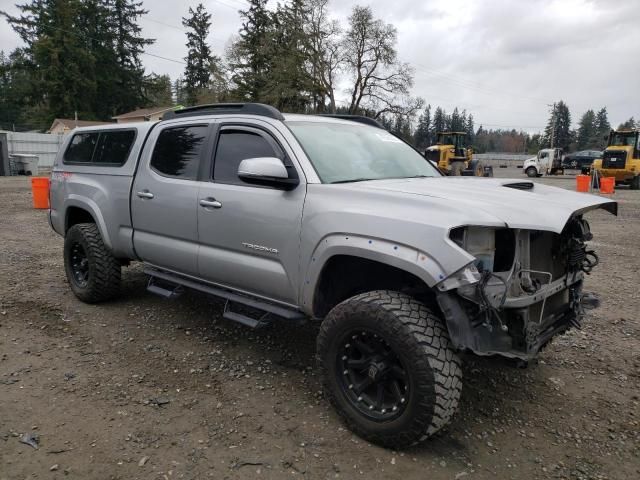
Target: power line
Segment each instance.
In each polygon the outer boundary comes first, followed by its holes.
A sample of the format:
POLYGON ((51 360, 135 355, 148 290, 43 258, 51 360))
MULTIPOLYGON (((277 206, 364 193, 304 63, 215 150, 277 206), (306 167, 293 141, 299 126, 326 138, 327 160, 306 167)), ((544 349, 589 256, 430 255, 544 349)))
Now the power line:
MULTIPOLYGON (((157 20, 147 17, 142 17, 142 20, 145 20, 174 29, 186 34, 186 30, 182 27, 181 27, 171 24, 157 20)), ((227 42, 227 39, 222 39, 222 38, 209 35, 208 38, 214 40, 218 42, 225 43, 227 42)))
POLYGON ((442 71, 429 68, 417 63, 413 63, 414 67, 426 74, 440 77, 463 88, 465 88, 486 94, 503 96, 508 96, 524 100, 533 102, 537 104, 542 103, 547 104, 549 100, 536 97, 528 96, 504 90, 497 90, 486 88, 485 86, 464 80, 442 71))

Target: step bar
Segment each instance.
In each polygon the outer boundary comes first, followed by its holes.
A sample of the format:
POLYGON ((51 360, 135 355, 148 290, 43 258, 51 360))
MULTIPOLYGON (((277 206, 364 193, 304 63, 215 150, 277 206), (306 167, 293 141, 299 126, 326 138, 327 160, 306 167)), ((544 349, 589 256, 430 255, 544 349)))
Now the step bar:
POLYGON ((181 286, 227 300, 223 317, 256 328, 268 323, 269 315, 264 315, 258 320, 230 310, 233 303, 244 305, 288 320, 301 321, 307 318, 303 312, 281 306, 253 297, 228 290, 223 288, 202 283, 195 280, 145 265, 144 273, 151 277, 148 288, 150 292, 157 294, 166 298, 174 298, 181 293, 181 286), (168 283, 175 287, 170 289, 160 285, 162 283, 168 283), (153 282, 156 278, 159 282, 153 282))

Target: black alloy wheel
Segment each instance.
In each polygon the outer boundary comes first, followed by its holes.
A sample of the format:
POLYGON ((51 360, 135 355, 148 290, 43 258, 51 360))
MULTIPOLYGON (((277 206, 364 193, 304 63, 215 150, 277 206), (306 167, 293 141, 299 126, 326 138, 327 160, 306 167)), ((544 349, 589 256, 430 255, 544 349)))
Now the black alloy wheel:
POLYGON ((80 243, 74 243, 71 247, 71 268, 73 273, 72 280, 81 288, 86 288, 89 281, 89 260, 85 250, 80 243))
POLYGON ((409 378, 405 367, 400 359, 385 340, 371 330, 358 329, 348 332, 342 340, 342 347, 337 353, 336 365, 339 382, 342 392, 354 408, 366 417, 376 421, 387 421, 402 414, 406 407, 409 390, 409 378))

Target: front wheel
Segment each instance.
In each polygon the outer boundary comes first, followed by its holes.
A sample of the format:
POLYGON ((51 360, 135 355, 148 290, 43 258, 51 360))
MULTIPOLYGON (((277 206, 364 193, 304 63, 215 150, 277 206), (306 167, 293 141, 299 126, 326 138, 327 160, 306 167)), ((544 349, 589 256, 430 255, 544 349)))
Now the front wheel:
POLYGON ((538 176, 538 173, 535 167, 528 167, 525 172, 528 177, 533 178, 538 176))
POLYGON ((450 175, 453 176, 461 176, 465 168, 465 162, 463 161, 454 161, 450 162, 450 175))
POLYGON ((75 224, 67 231, 64 244, 64 262, 66 274, 72 290, 78 299, 87 303, 96 303, 113 298, 119 291, 121 276, 121 266, 119 262, 105 246, 97 226, 92 223, 75 224))
POLYGON ((640 175, 636 175, 632 180, 630 184, 630 189, 633 190, 640 190, 640 175))
POLYGON ((322 324, 317 342, 317 357, 322 373, 324 390, 331 403, 350 429, 366 440, 386 447, 399 448, 410 446, 426 439, 448 424, 457 408, 462 386, 462 374, 460 362, 452 347, 444 323, 425 305, 409 296, 393 291, 374 291, 351 297, 333 308, 322 324))

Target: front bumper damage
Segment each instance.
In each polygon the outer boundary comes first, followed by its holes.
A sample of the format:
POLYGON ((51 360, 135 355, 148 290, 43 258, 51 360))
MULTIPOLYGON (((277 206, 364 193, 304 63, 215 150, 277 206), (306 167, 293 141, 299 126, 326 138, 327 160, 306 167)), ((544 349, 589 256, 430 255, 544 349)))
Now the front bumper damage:
POLYGON ((530 361, 555 336, 564 332, 573 327, 580 329, 585 306, 582 299, 587 300, 589 308, 595 303, 592 296, 583 297, 582 292, 583 273, 576 273, 554 281, 534 294, 524 297, 508 297, 496 316, 483 317, 477 305, 454 291, 440 292, 437 298, 440 307, 445 316, 450 337, 455 348, 463 350, 468 349, 479 355, 498 355, 530 361), (550 311, 552 302, 557 305, 559 299, 562 305, 550 311))
POLYGON ((497 355, 529 361, 555 336, 573 328, 580 328, 585 309, 595 307, 598 303, 594 296, 582 294, 583 279, 598 262, 594 251, 588 250, 585 242, 591 239, 588 223, 578 216, 570 221, 562 234, 541 231, 509 230, 509 236, 502 235, 503 240, 494 244, 495 261, 468 265, 465 269, 440 284, 438 289, 437 300, 446 320, 451 341, 458 350, 470 350, 479 355, 497 355), (505 263, 505 255, 497 262, 499 249, 510 249, 511 261, 505 263), (513 236, 513 244, 505 245, 505 238, 513 236))

